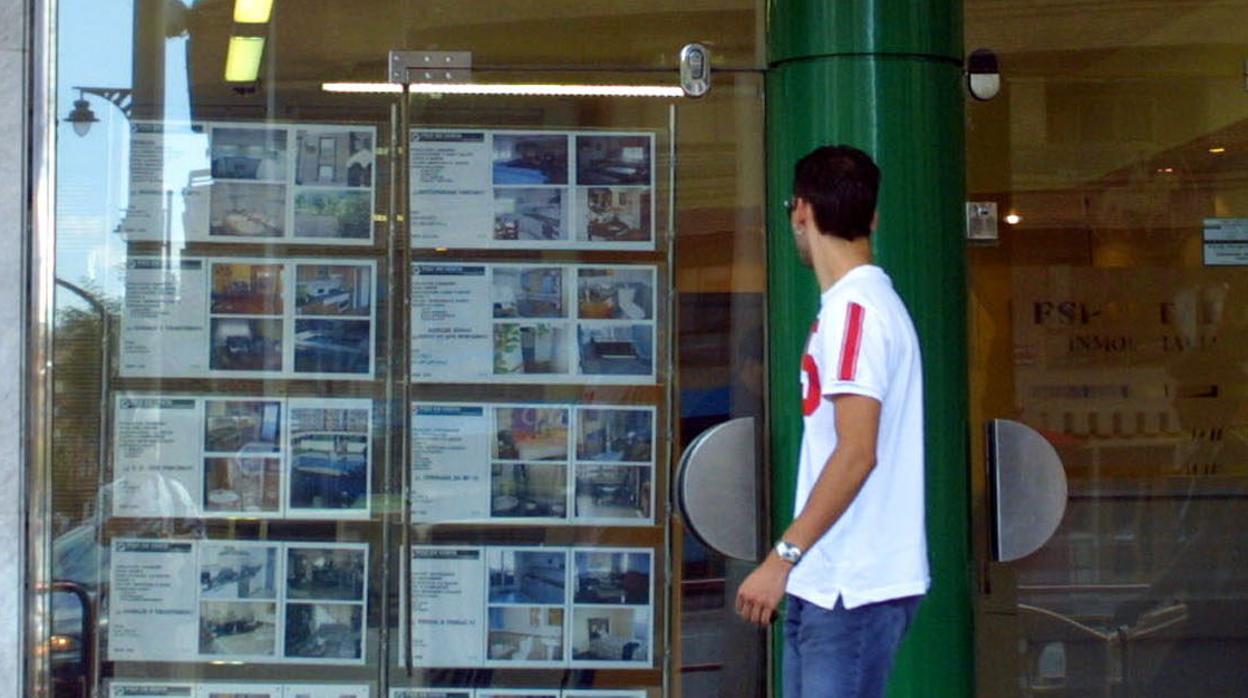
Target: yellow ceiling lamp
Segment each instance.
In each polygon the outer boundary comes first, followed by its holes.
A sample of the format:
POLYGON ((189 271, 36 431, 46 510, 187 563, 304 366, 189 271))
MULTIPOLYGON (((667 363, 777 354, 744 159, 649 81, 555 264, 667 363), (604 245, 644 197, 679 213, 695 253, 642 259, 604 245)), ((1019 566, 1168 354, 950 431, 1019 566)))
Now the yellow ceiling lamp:
POLYGON ((242 24, 260 24, 267 23, 272 15, 273 0, 236 0, 234 7, 233 21, 242 24))
POLYGON ((249 36, 232 36, 230 39, 225 69, 225 81, 235 83, 249 83, 257 81, 265 43, 265 37, 249 36))

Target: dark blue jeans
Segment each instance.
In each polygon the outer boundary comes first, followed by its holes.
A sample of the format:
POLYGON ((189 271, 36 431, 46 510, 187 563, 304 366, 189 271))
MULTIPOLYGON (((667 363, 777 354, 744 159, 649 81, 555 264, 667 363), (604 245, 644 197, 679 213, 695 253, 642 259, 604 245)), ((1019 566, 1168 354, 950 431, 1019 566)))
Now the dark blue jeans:
POLYGON ((831 611, 789 594, 784 631, 783 698, 882 698, 897 649, 914 616, 922 597, 915 596, 862 606, 848 611, 840 601, 831 611))

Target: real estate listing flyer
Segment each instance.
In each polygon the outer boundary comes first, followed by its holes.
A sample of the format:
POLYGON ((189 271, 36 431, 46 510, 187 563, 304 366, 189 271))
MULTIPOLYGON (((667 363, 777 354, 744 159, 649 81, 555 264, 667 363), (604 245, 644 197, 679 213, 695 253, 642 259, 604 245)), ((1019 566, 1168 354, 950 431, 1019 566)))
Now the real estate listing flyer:
POLYGON ((108 698, 174 698, 178 697, 195 698, 371 698, 371 688, 364 684, 348 684, 250 683, 200 682, 160 682, 113 679, 109 683, 108 698))
POLYGON ((654 554, 650 548, 617 548, 414 546, 410 558, 411 643, 413 664, 422 667, 499 667, 648 668, 653 666, 653 596, 654 554))
POLYGON ((376 263, 371 260, 130 257, 126 263, 119 366, 122 377, 183 377, 292 378, 366 380, 373 378, 376 335, 375 321, 377 290, 376 263))
POLYGON ((417 523, 467 522, 523 522, 548 525, 648 525, 654 522, 655 429, 656 409, 652 406, 576 405, 499 403, 493 404, 439 403, 417 402, 411 406, 411 517, 417 523))
POLYGON ((364 632, 367 615, 368 544, 307 542, 287 543, 257 541, 116 539, 111 542, 109 615, 107 644, 109 661, 160 662, 242 661, 268 663, 364 664, 365 658, 364 632))
POLYGON ((414 248, 503 249, 654 250, 656 246, 655 223, 655 138, 653 132, 456 130, 416 127, 409 132, 411 239, 414 248))
POLYGON ((414 263, 411 272, 411 381, 418 383, 536 383, 655 384, 658 341, 656 267, 651 265, 586 265, 532 264, 414 263))
POLYGON ((364 125, 286 124, 263 122, 166 122, 136 121, 131 124, 130 198, 120 231, 130 241, 204 241, 238 243, 300 243, 322 245, 372 245, 375 204, 375 175, 376 127, 364 125))
POLYGON ((392 688, 389 694, 390 698, 493 698, 498 697, 521 698, 646 698, 647 693, 644 689, 632 690, 608 689, 565 690, 553 689, 508 689, 486 688, 479 689, 465 688, 392 688))
POLYGON ((299 398, 123 393, 114 397, 112 515, 117 517, 154 518, 213 518, 367 519, 370 512, 373 403, 368 399, 342 398, 299 398))

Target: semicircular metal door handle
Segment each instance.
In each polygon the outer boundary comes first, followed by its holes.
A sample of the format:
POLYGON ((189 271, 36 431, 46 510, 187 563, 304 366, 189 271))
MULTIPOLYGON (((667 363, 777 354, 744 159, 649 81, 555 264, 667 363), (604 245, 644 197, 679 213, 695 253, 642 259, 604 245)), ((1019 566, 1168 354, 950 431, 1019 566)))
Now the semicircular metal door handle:
POLYGON ((676 507, 687 528, 708 547, 726 556, 751 561, 758 561, 758 515, 755 425, 754 418, 746 417, 727 421, 706 430, 693 440, 681 457, 674 484, 676 507))
POLYGON ((1064 515, 1068 494, 1068 485, 1063 464, 1052 444, 1033 428, 1013 420, 993 419, 987 425, 988 458, 994 559, 1005 562, 1021 559, 1043 547, 1056 531, 1064 515))

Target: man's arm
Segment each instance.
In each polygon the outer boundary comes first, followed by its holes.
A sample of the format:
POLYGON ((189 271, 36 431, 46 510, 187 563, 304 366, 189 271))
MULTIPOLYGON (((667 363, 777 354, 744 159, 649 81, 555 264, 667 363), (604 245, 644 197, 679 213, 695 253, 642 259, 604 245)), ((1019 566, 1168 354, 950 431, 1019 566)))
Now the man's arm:
MULTIPOLYGON (((844 394, 831 397, 835 405, 837 446, 825 465, 802 511, 785 532, 782 539, 807 551, 828 531, 849 507, 876 464, 876 452, 881 406, 878 400, 860 395, 844 394)), ((783 596, 791 564, 780 559, 773 550, 739 588, 736 603, 737 612, 748 621, 765 626, 770 622, 783 596)))

